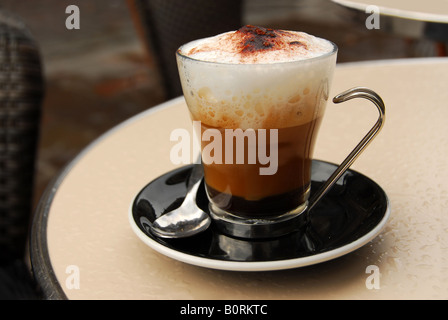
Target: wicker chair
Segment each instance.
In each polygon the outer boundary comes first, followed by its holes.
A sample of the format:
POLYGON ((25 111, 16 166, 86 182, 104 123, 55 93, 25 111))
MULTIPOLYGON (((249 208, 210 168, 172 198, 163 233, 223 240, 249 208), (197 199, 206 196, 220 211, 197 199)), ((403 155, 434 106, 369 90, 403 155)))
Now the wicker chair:
POLYGON ((156 59, 166 92, 167 99, 182 95, 175 56, 176 50, 183 44, 192 40, 214 35, 224 32, 239 29, 242 23, 243 5, 243 0, 158 0, 128 0, 138 30, 150 53, 156 59))
POLYGON ((44 88, 40 56, 36 43, 24 25, 18 18, 0 10, 0 298, 9 299, 27 299, 36 297, 35 288, 25 263, 25 254, 32 208, 33 181, 41 112, 41 102, 43 98, 44 88))

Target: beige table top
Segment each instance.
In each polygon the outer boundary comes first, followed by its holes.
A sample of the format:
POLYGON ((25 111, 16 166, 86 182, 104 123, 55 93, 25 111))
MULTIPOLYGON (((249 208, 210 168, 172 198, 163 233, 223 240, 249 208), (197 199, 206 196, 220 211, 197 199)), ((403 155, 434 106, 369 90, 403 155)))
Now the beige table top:
POLYGON ((367 7, 373 5, 378 7, 381 14, 396 17, 416 20, 429 22, 448 23, 448 1, 444 0, 429 0, 425 1, 409 0, 331 0, 334 2, 347 7, 363 11, 365 11, 367 7))
MULTIPOLYGON (((448 58, 432 58, 337 65, 331 96, 348 88, 360 85, 370 87, 382 96, 386 104, 387 119, 384 129, 352 167, 376 181, 390 197, 391 217, 381 234, 362 248, 335 260, 308 267, 272 272, 239 272, 212 270, 183 263, 161 255, 145 245, 133 232, 128 221, 128 208, 135 195, 152 179, 176 167, 169 159, 169 152, 174 143, 168 139, 174 128, 192 129, 183 98, 179 98, 152 109, 129 120, 106 134, 83 152, 65 171, 48 191, 37 213, 32 238, 32 260, 36 275, 50 298, 91 299, 432 299, 448 299, 448 242, 448 105, 448 58), (366 267, 375 265, 380 272, 380 289, 368 289, 366 267), (74 274, 79 287, 73 285, 74 274)), ((377 111, 369 102, 356 99, 337 106, 329 102, 314 157, 332 162, 340 162, 377 119, 377 111)))

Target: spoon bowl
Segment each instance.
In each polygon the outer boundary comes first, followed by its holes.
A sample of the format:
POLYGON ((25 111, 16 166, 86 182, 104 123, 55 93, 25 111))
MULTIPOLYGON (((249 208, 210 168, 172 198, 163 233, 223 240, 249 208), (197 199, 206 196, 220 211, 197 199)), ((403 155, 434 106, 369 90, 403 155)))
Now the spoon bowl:
POLYGON ((198 207, 196 200, 198 189, 203 179, 198 179, 188 191, 185 198, 180 207, 161 216, 155 220, 151 227, 152 232, 158 237, 167 238, 183 238, 192 236, 205 230, 210 226, 211 220, 208 214, 198 207))

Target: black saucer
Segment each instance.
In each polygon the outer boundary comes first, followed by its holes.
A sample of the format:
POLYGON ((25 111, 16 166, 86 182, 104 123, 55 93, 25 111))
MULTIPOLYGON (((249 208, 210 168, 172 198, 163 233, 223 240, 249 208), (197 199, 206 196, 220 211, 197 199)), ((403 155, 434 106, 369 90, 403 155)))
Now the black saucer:
MULTIPOLYGON (((167 173, 149 183, 135 198, 129 212, 130 223, 135 233, 148 245, 161 253, 178 260, 197 265, 218 269, 254 271, 284 269, 308 265, 332 259, 357 249, 378 235, 385 224, 390 214, 389 202, 386 194, 374 181, 352 170, 348 170, 331 190, 310 212, 308 225, 297 231, 282 237, 259 240, 238 239, 220 233, 213 224, 207 231, 193 237, 181 239, 164 239, 156 237, 151 233, 149 225, 159 216, 177 207, 181 204, 186 191, 193 165, 189 165, 167 173)), ((311 193, 319 187, 337 167, 336 165, 313 159, 312 182, 311 193)), ((208 213, 208 201, 203 182, 198 191, 198 205, 208 213)))

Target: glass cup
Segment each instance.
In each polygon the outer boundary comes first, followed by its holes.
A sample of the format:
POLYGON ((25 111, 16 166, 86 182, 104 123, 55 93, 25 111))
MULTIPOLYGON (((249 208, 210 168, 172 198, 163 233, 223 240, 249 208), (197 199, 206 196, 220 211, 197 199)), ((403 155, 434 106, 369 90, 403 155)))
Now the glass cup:
POLYGON ((384 104, 377 94, 366 88, 352 88, 333 99, 336 103, 358 97, 368 98, 377 106, 380 116, 375 125, 318 192, 310 200, 311 166, 314 147, 328 98, 337 55, 337 46, 333 44, 333 50, 323 55, 303 60, 265 64, 238 64, 203 61, 184 55, 181 46, 176 55, 182 87, 192 120, 202 129, 197 133, 201 141, 201 152, 205 183, 211 217, 223 233, 244 238, 266 238, 280 236, 295 230, 306 222, 308 212, 346 170, 382 127, 384 120, 384 104))

